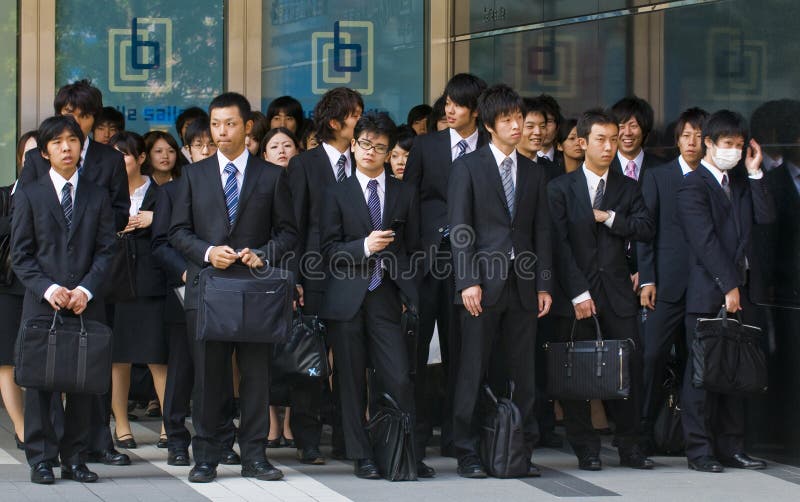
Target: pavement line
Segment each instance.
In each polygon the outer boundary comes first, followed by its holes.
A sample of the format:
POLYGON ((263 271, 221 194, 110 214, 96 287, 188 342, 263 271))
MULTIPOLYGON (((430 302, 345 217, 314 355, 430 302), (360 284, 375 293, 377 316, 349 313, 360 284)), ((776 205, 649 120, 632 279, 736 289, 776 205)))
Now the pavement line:
POLYGON ((16 459, 4 449, 0 448, 0 465, 17 465, 21 463, 16 459))

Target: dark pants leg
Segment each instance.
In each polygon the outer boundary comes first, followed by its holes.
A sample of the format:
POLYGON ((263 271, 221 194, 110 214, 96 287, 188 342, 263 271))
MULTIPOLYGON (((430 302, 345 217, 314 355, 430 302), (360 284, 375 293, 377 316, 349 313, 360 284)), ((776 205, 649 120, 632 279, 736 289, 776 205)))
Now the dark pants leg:
MULTIPOLYGON (((302 449, 311 448, 318 448, 320 444, 322 431, 321 410, 323 390, 323 385, 328 385, 327 380, 310 380, 306 381, 293 382, 290 387, 290 400, 291 406, 290 425, 298 448, 302 449)), ((304 304, 303 313, 309 315, 316 315, 319 311, 322 298, 322 294, 310 291, 304 294, 304 304)))
POLYGON ((185 419, 190 413, 190 403, 194 377, 193 373, 194 369, 191 354, 192 346, 189 342, 186 323, 171 323, 166 326, 169 334, 169 353, 163 415, 165 429, 168 439, 168 446, 170 450, 179 449, 187 449, 191 441, 191 435, 185 424, 185 419))
POLYGON ((340 401, 347 456, 353 459, 372 458, 372 451, 365 427, 366 397, 366 376, 367 356, 375 368, 380 388, 391 396, 403 410, 414 416, 414 402, 413 387, 410 379, 406 349, 400 328, 400 320, 402 307, 396 286, 387 279, 375 291, 367 293, 364 302, 354 318, 347 321, 328 321, 328 332, 332 341, 338 381, 340 388, 340 401))
POLYGON ((49 460, 56 460, 60 455, 62 463, 70 465, 84 463, 86 459, 91 395, 85 394, 66 394, 66 406, 62 408, 59 393, 31 390, 25 392, 25 450, 27 459, 30 465, 49 460), (63 417, 63 435, 59 438, 51 420, 52 415, 63 417), (54 394, 59 396, 59 400, 53 399, 54 394), (54 411, 53 406, 58 406, 54 411))
POLYGON ((681 339, 684 335, 685 301, 683 297, 679 302, 669 302, 657 300, 655 310, 649 311, 645 326, 643 344, 643 379, 642 418, 646 423, 651 424, 655 421, 656 410, 662 398, 662 384, 666 363, 671 349, 673 345, 683 346, 681 339))
POLYGON ((236 343, 236 351, 240 374, 240 413, 239 442, 243 464, 265 460, 264 445, 264 440, 267 436, 269 427, 268 407, 269 401, 269 365, 271 353, 271 345, 256 343, 236 343))
POLYGON ((553 313, 537 320, 537 327, 535 349, 536 401, 534 412, 541 436, 543 437, 554 434, 555 423, 554 404, 547 392, 547 374, 545 344, 556 339, 555 330, 555 323, 553 319, 553 313))

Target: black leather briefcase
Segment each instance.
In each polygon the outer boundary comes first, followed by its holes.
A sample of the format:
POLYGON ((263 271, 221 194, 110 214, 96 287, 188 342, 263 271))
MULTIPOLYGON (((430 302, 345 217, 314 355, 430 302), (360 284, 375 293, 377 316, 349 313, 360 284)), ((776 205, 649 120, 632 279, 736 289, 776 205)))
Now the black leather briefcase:
POLYGON ((738 315, 736 319, 730 319, 724 306, 716 318, 701 318, 697 320, 692 348, 692 361, 693 365, 692 384, 697 388, 724 394, 747 394, 762 393, 767 390, 768 374, 765 354, 761 346, 762 340, 762 332, 760 328, 743 324, 738 315))
POLYGON ((601 399, 600 400, 629 398, 631 388, 630 373, 630 360, 636 344, 630 339, 620 340, 604 340, 597 317, 593 315, 596 331, 596 339, 591 341, 574 341, 577 320, 573 323, 570 342, 550 343, 545 345, 547 366, 548 392, 554 399, 582 400, 601 399))
POLYGON ((20 387, 48 391, 72 393, 104 394, 108 391, 111 379, 112 349, 112 333, 109 327, 97 321, 85 320, 81 317, 63 317, 56 311, 53 316, 43 315, 28 319, 21 328, 16 344, 15 373, 15 381, 20 387))
POLYGON ((225 270, 208 267, 202 270, 199 275, 199 298, 197 339, 203 341, 243 342, 258 343, 278 343, 286 341, 291 329, 292 317, 292 304, 295 286, 293 274, 286 270, 267 266, 260 269, 253 269, 239 265, 233 265, 225 270))
POLYGON ((530 452, 526 448, 522 423, 521 413, 513 401, 514 383, 509 382, 509 396, 497 398, 488 385, 484 384, 483 389, 490 402, 483 420, 480 441, 480 454, 481 460, 488 473, 492 476, 500 478, 523 477, 527 475, 530 452))
POLYGON ((286 379, 290 380, 301 379, 327 379, 331 373, 327 355, 327 348, 325 342, 325 326, 317 316, 303 314, 299 307, 293 320, 291 332, 286 342, 275 344, 273 352, 271 371, 273 379, 277 380, 286 379))
POLYGON ((414 424, 409 413, 401 409, 396 402, 386 392, 382 396, 383 404, 370 420, 367 427, 375 458, 380 474, 386 479, 392 481, 412 481, 417 480, 417 471, 412 432, 414 424))

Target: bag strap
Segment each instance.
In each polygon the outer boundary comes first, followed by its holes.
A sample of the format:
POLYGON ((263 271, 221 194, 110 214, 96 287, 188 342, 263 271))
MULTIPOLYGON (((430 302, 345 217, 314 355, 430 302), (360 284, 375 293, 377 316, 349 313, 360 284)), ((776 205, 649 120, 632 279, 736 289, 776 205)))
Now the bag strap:
POLYGON ((55 310, 48 336, 48 342, 46 355, 45 378, 45 385, 48 387, 52 387, 54 381, 57 339, 56 324, 59 319, 58 310, 55 310))
POLYGON ((493 392, 488 384, 484 383, 483 386, 484 391, 494 404, 496 407, 499 403, 499 402, 497 398, 493 392))
POLYGON ((81 314, 79 317, 81 325, 81 329, 79 338, 79 342, 77 366, 77 380, 78 388, 83 388, 85 384, 87 368, 88 350, 88 334, 85 327, 83 318, 81 314))
MULTIPOLYGON (((594 322, 596 331, 596 342, 601 346, 604 341, 598 318, 595 314, 592 314, 592 318, 594 322)), ((574 339, 575 331, 578 321, 577 317, 573 322, 570 337, 570 342, 574 344, 574 339)))

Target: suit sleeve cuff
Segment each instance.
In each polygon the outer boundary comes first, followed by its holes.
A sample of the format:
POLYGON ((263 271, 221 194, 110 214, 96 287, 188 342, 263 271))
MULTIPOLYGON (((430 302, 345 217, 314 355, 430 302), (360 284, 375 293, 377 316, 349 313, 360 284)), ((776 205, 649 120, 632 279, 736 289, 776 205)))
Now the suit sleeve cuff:
POLYGON ((52 284, 52 285, 48 287, 43 296, 44 300, 48 302, 50 302, 50 300, 56 289, 60 287, 58 284, 52 284))
POLYGON ((586 291, 571 300, 572 304, 575 305, 591 299, 590 292, 586 291))
POLYGON ((603 222, 608 228, 612 228, 615 217, 615 212, 612 210, 608 210, 607 213, 609 214, 609 218, 603 222))
POLYGON ((655 283, 653 282, 647 282, 649 283, 644 283, 640 285, 640 289, 645 287, 646 286, 655 286, 655 283))
POLYGON ((93 295, 89 290, 82 286, 77 286, 77 288, 85 293, 87 297, 87 301, 91 301, 93 297, 93 295))
POLYGON ((204 260, 203 258, 204 263, 210 263, 210 252, 214 246, 209 246, 206 251, 204 255, 204 260))
POLYGON ((364 252, 365 257, 369 258, 371 254, 371 253, 368 246, 367 239, 366 237, 363 244, 364 252))

